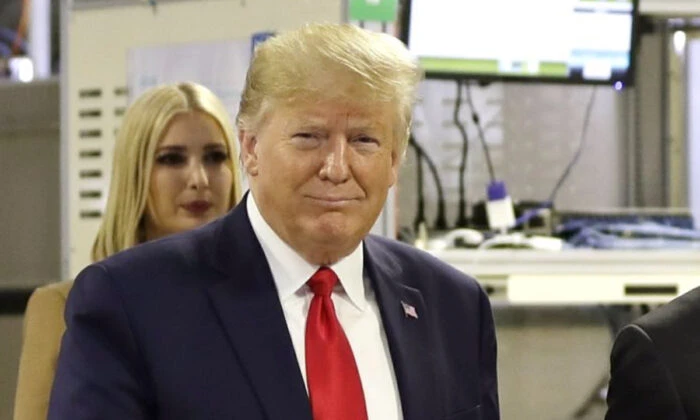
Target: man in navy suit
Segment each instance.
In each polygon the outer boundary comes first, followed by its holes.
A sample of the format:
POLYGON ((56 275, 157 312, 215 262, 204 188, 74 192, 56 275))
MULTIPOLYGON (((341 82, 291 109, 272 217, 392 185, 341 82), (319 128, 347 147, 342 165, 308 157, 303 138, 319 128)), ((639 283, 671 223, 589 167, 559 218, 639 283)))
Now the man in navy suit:
POLYGON ((49 419, 114 419, 372 420, 494 420, 499 418, 496 372, 496 342, 489 300, 476 281, 423 252, 391 240, 368 235, 383 206, 405 151, 416 89, 422 74, 401 42, 388 35, 372 33, 350 25, 314 24, 274 37, 259 46, 249 70, 237 120, 242 160, 251 190, 230 214, 200 229, 144 244, 87 267, 78 277, 67 304, 67 325, 51 400, 49 419))
POLYGON ((698 372, 700 368, 700 334, 697 326, 700 321, 700 288, 695 288, 636 320, 622 329, 616 338, 611 354, 611 377, 607 397, 608 409, 605 420, 691 420, 700 419, 700 401, 698 397, 698 372))

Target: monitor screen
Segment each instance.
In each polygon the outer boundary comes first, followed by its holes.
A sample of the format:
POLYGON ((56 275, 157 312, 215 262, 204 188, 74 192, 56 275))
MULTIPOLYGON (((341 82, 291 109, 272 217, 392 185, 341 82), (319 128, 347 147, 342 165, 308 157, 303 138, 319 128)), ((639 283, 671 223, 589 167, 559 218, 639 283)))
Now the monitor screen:
POLYGON ((406 0, 402 14, 402 38, 412 53, 417 56, 428 78, 470 78, 484 80, 529 80, 620 85, 631 83, 637 4, 637 0, 406 0))

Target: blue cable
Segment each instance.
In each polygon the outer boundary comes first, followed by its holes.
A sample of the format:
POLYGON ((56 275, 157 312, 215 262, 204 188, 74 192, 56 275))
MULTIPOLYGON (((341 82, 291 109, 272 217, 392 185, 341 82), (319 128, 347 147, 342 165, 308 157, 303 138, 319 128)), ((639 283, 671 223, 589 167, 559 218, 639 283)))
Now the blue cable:
POLYGON ((518 227, 526 223, 538 215, 541 210, 547 209, 551 209, 553 204, 551 201, 547 201, 535 208, 527 211, 520 216, 520 217, 516 219, 514 224, 512 228, 518 227))

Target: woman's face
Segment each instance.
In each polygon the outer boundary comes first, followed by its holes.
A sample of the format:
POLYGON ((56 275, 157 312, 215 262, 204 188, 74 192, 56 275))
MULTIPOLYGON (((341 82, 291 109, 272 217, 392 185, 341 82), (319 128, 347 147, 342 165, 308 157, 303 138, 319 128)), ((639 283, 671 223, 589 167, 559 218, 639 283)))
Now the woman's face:
POLYGON ((215 120, 207 114, 195 111, 174 117, 159 143, 156 150, 151 175, 147 205, 144 221, 146 241, 198 227, 223 215, 231 208, 231 193, 233 177, 229 162, 231 157, 226 145, 224 134, 215 120))

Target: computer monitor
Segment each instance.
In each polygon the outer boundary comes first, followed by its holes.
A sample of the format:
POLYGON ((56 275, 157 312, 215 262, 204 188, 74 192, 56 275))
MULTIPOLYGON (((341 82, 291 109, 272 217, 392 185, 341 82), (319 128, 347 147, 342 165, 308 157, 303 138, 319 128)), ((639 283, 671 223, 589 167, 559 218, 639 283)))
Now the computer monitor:
POLYGON ((401 36, 411 52, 418 58, 428 78, 454 78, 488 80, 507 80, 616 85, 620 87, 632 83, 638 4, 638 0, 405 0, 401 16, 401 36))

